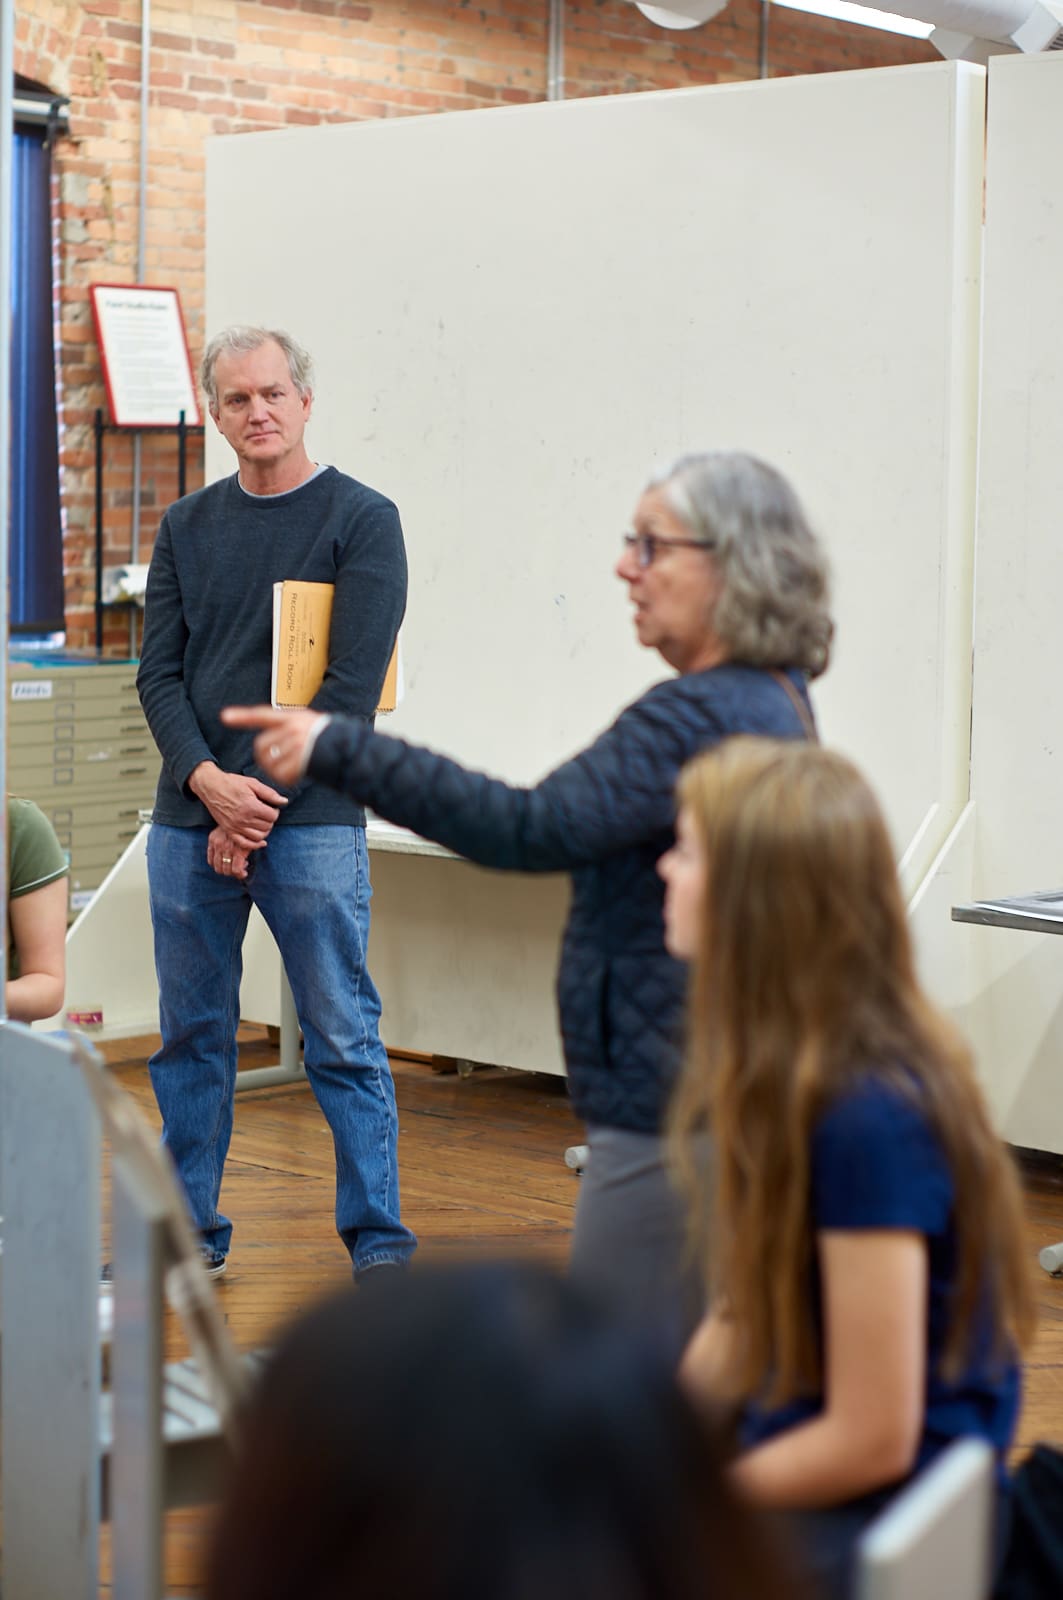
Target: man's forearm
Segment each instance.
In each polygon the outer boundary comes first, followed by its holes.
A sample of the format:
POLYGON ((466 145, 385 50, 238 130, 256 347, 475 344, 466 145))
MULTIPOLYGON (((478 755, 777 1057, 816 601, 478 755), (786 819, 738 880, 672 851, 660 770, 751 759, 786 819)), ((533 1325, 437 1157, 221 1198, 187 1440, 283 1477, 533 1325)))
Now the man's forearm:
POLYGON ((208 797, 211 787, 210 778, 212 773, 220 771, 217 763, 213 760, 200 762, 189 775, 187 781, 187 788, 210 809, 208 797))
POLYGON ((185 786, 204 806, 216 823, 222 823, 223 801, 227 791, 222 780, 226 776, 217 762, 213 760, 204 760, 194 767, 187 778, 185 786))

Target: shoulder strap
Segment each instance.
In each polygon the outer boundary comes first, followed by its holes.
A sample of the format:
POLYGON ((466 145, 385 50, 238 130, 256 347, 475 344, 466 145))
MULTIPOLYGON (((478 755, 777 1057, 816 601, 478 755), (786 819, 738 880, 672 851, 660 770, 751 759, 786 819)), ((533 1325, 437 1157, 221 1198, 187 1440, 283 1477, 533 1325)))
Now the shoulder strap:
POLYGON ((807 740, 814 743, 819 743, 818 731, 811 713, 805 701, 798 692, 789 676, 779 669, 770 669, 771 675, 787 694, 797 713, 807 740))

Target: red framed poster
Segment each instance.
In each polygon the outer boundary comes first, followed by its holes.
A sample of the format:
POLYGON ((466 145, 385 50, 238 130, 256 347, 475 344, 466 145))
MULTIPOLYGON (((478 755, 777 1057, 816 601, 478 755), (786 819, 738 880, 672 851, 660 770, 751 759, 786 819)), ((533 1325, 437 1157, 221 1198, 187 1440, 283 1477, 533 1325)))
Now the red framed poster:
POLYGON ((176 427, 183 410, 188 426, 199 426, 201 416, 178 291, 174 288, 136 285, 98 284, 91 286, 92 309, 112 423, 127 428, 176 427))

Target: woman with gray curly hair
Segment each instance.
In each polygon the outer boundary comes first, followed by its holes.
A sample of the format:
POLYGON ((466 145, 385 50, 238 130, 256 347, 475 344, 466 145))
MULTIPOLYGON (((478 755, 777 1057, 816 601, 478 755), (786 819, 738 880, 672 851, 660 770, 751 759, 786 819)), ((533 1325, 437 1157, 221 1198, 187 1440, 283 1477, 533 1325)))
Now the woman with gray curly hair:
POLYGON ((687 973, 664 947, 659 857, 674 844, 675 784, 689 758, 739 732, 790 738, 815 737, 806 683, 827 666, 832 631, 826 558, 789 483, 777 470, 744 453, 714 452, 684 457, 644 489, 615 571, 627 586, 639 643, 656 651, 676 674, 643 693, 593 744, 532 787, 514 787, 349 719, 258 707, 224 712, 232 725, 265 729, 256 741, 256 759, 276 778, 289 784, 305 774, 351 794, 378 814, 485 866, 514 871, 571 873, 573 893, 557 979, 560 1018, 571 1097, 588 1128, 590 1155, 577 1206, 570 1268, 580 1276, 601 1282, 627 1314, 655 1318, 677 1348, 701 1310, 701 1290, 685 1266, 683 1210, 670 1184, 661 1123, 680 1064, 687 973))

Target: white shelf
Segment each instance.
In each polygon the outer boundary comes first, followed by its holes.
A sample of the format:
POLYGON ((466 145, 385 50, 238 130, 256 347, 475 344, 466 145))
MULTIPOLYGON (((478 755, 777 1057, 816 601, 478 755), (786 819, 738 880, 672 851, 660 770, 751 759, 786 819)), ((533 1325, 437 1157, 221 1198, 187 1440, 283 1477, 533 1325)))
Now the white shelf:
POLYGON ((462 859, 453 852, 406 829, 379 819, 367 816, 366 829, 367 846, 370 850, 409 855, 431 856, 454 860, 462 859))

